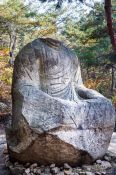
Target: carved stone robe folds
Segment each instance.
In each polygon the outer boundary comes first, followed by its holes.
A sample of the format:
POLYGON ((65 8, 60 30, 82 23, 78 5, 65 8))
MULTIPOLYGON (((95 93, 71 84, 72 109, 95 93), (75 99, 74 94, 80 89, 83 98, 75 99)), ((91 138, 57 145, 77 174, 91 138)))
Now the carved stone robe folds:
POLYGON ((75 165, 83 163, 89 163, 103 156, 107 150, 112 134, 115 122, 115 111, 110 101, 96 91, 84 87, 81 76, 79 61, 75 54, 61 42, 59 41, 48 38, 44 39, 40 38, 26 45, 19 53, 15 60, 13 77, 12 94, 13 109, 12 110, 12 122, 6 130, 8 148, 11 160, 16 160, 23 163, 28 162, 37 162, 44 165, 54 163, 61 165, 66 162, 71 165, 75 165))

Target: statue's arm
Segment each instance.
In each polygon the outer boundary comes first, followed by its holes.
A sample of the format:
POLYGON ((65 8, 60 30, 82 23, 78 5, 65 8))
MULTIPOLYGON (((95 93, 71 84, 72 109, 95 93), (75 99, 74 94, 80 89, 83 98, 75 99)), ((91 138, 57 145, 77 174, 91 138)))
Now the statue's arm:
MULTIPOLYGON (((46 131, 54 128, 60 126, 61 121, 63 120, 63 116, 65 115, 66 108, 71 108, 71 105, 65 100, 59 98, 55 98, 51 96, 39 89, 39 88, 32 85, 26 84, 25 85, 23 84, 20 88, 15 91, 18 92, 19 98, 21 99, 20 102, 22 107, 21 108, 19 112, 21 117, 22 115, 27 121, 29 125, 33 128, 39 128, 37 129, 41 131, 40 132, 46 131)), ((15 104, 16 111, 19 108, 18 103, 16 98, 15 102, 16 106, 15 104)), ((17 117, 15 112, 15 118, 17 117)), ((21 118, 19 117, 18 117, 19 119, 21 118)))
POLYGON ((86 88, 83 83, 81 75, 80 63, 78 62, 77 70, 75 74, 74 80, 75 84, 75 90, 78 95, 79 96, 83 99, 95 99, 100 97, 106 99, 105 97, 98 92, 94 90, 86 88))
POLYGON ((91 89, 86 88, 83 84, 79 85, 76 85, 76 89, 75 87, 76 92, 81 98, 86 99, 92 99, 101 98, 105 98, 103 95, 96 91, 91 89))

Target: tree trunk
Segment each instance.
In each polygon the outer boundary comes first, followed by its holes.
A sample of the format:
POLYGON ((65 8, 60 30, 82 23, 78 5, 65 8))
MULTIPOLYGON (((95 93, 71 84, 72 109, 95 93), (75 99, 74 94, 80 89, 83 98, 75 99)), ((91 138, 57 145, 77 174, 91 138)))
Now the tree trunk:
POLYGON ((12 65, 14 64, 14 52, 16 45, 16 35, 12 35, 14 36, 10 35, 10 50, 9 55, 10 57, 9 64, 12 65))
POLYGON ((111 89, 111 93, 113 93, 114 87, 114 68, 112 64, 112 78, 111 89))
POLYGON ((112 23, 112 10, 111 6, 112 8, 111 0, 105 0, 105 5, 104 5, 106 17, 107 25, 110 38, 112 46, 113 51, 116 53, 116 38, 115 37, 113 28, 112 23))
POLYGON ((113 68, 114 75, 113 80, 114 78, 113 83, 113 90, 115 94, 116 88, 116 69, 114 65, 113 68))

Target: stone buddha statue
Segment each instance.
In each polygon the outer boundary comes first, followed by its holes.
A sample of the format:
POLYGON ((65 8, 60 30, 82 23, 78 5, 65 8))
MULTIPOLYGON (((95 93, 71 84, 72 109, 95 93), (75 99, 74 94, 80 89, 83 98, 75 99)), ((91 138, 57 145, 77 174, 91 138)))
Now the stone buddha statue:
POLYGON ((87 89, 83 84, 81 74, 79 61, 73 51, 72 51, 61 42, 50 38, 39 38, 28 44, 20 51, 15 60, 13 77, 12 94, 12 122, 6 130, 7 140, 9 153, 12 160, 16 160, 24 163, 27 162, 37 162, 41 164, 49 164, 54 163, 61 165, 66 162, 72 165, 76 165, 78 163, 89 163, 103 156, 107 150, 112 134, 115 123, 115 112, 114 108, 109 100, 99 93, 91 89, 87 89))

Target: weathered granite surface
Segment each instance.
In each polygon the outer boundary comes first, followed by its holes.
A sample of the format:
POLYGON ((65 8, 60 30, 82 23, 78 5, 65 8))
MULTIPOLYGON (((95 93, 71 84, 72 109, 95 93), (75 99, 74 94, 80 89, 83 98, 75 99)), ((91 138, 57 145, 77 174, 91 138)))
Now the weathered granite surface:
POLYGON ((38 162, 41 164, 48 164, 55 163, 60 165, 66 162, 72 165, 76 165, 78 163, 89 163, 103 156, 107 150, 112 134, 115 123, 115 112, 114 108, 109 100, 97 92, 93 90, 85 88, 82 81, 81 76, 79 61, 75 54, 61 42, 48 38, 44 39, 37 39, 25 46, 19 53, 15 60, 14 69, 12 91, 12 100, 13 104, 12 115, 12 122, 6 130, 9 152, 11 160, 17 160, 21 162, 38 162))

